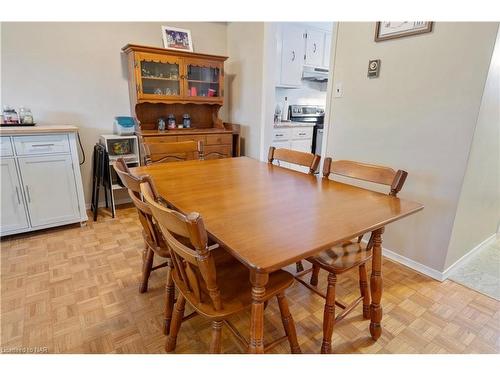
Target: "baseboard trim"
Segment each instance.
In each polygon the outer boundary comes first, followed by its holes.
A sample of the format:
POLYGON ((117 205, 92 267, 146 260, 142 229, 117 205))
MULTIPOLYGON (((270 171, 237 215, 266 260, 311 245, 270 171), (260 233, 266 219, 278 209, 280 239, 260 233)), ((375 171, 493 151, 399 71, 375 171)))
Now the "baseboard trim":
POLYGON ((487 245, 495 239, 498 233, 494 233, 470 250, 460 258, 442 272, 443 275, 443 279, 447 279, 449 276, 453 271, 455 269, 462 265, 474 254, 481 248, 487 245))
MULTIPOLYGON (((493 241, 496 237, 498 233, 494 233, 472 249, 454 263, 444 271, 439 271, 408 258, 386 248, 382 247, 382 255, 390 260, 394 261, 441 282, 446 280, 454 269, 464 263, 468 258, 479 250, 479 249, 493 241)), ((366 243, 368 241, 364 240, 362 241, 366 243)))
POLYGON ((401 264, 414 270, 420 273, 430 277, 440 282, 446 280, 443 277, 443 273, 439 271, 408 258, 385 248, 382 248, 382 252, 383 256, 391 260, 401 264))
MULTIPOLYGON (((439 271, 408 258, 386 248, 382 247, 382 253, 383 257, 390 259, 390 260, 403 265, 416 271, 422 274, 432 278, 438 281, 444 281, 443 277, 442 272, 439 271)), ((367 243, 367 240, 362 240, 362 242, 367 243)))

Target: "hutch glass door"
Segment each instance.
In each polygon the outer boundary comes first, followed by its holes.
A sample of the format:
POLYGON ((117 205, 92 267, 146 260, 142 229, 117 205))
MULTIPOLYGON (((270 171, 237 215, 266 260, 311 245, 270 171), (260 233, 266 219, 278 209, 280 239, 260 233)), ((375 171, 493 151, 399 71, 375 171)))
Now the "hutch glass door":
POLYGON ((203 97, 205 100, 209 98, 220 99, 221 95, 221 65, 216 62, 212 63, 208 62, 188 61, 186 65, 186 79, 187 83, 186 92, 186 96, 193 97, 203 97))
POLYGON ((181 87, 180 80, 181 78, 180 63, 179 59, 173 58, 166 59, 156 56, 151 56, 141 55, 138 62, 139 85, 138 90, 139 97, 150 98, 155 97, 159 99, 169 97, 176 97, 181 96, 181 87))

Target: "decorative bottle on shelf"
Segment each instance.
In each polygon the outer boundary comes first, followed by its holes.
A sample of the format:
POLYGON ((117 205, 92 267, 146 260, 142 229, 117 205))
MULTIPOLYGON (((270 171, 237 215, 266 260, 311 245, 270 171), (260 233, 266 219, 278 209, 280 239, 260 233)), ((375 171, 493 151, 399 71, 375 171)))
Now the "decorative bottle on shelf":
POLYGON ((288 107, 289 109, 287 97, 285 97, 283 105, 282 114, 282 121, 288 121, 288 107))

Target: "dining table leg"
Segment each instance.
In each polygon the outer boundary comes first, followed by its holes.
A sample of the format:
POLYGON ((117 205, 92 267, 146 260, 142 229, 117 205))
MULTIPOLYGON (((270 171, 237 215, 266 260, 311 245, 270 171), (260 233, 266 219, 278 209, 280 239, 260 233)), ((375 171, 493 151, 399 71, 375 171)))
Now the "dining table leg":
POLYGON ((382 275, 381 271, 382 265, 382 235, 384 231, 383 227, 374 231, 372 254, 372 268, 370 282, 371 299, 370 312, 371 323, 370 324, 370 333, 373 339, 376 340, 381 336, 382 330, 381 326, 382 314, 381 298, 382 296, 382 275))
POLYGON ((269 274, 255 271, 250 271, 250 279, 252 286, 252 304, 251 311, 250 334, 250 340, 248 350, 249 353, 258 354, 264 353, 264 300, 266 283, 267 285, 269 278, 269 274))

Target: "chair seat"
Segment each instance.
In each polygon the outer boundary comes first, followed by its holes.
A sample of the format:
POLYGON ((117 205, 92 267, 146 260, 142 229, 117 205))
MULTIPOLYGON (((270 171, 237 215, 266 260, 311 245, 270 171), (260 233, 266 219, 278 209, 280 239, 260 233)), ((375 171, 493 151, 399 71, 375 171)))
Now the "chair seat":
POLYGON ((357 241, 347 241, 340 245, 335 246, 330 249, 312 257, 307 258, 308 261, 330 272, 338 274, 365 263, 372 258, 372 251, 366 249, 366 245, 362 243, 358 243, 357 241))
MULTIPOLYGON (((252 286, 250 282, 250 270, 222 248, 218 248, 214 255, 217 271, 217 283, 220 292, 222 303, 222 310, 215 310, 204 285, 201 287, 201 302, 199 302, 193 292, 187 290, 177 276, 176 272, 173 273, 173 278, 176 285, 179 290, 190 304, 200 313, 210 318, 223 318, 236 313, 251 306, 252 300, 252 286)), ((265 294, 262 300, 267 300, 286 290, 294 281, 293 275, 283 270, 279 270, 270 274, 265 294)))

